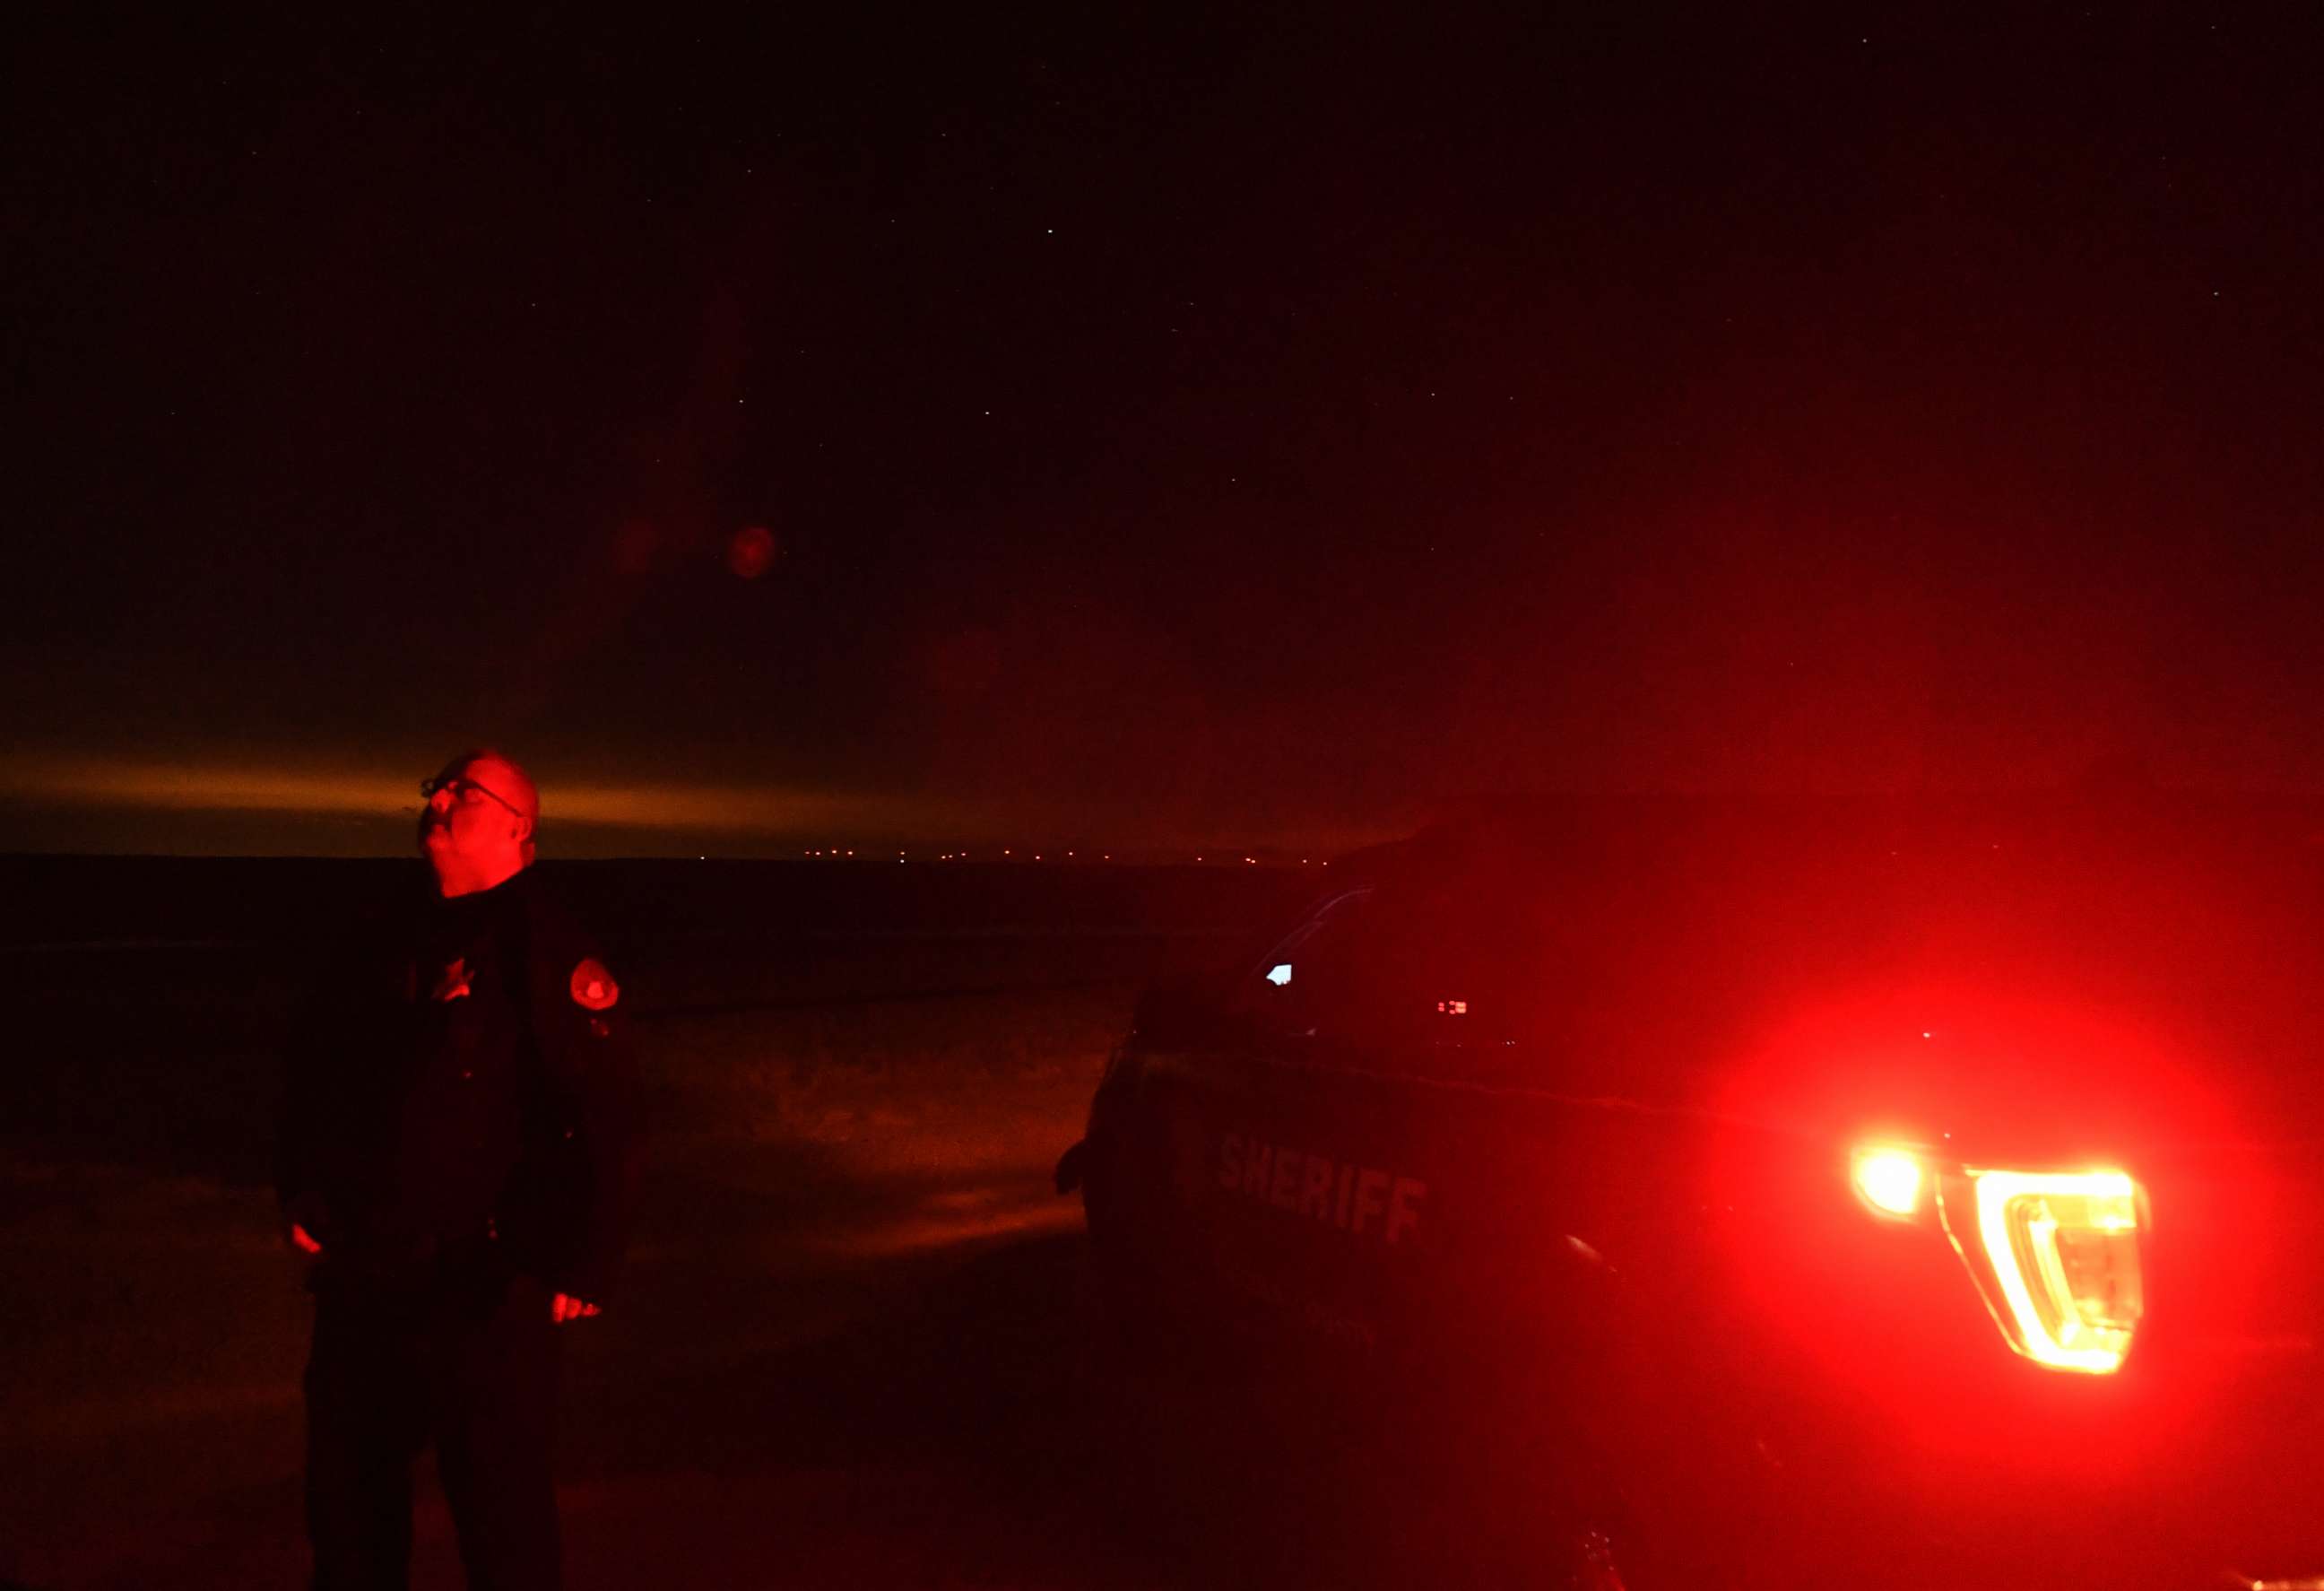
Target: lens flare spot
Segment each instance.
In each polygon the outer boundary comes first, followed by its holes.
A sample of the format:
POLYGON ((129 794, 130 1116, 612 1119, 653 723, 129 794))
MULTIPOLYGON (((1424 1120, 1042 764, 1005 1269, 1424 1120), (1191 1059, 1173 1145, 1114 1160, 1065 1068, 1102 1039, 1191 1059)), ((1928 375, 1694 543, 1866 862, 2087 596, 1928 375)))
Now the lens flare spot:
POLYGON ((780 550, 773 532, 764 525, 751 525, 739 530, 730 538, 727 548, 727 561, 730 570, 739 578, 755 580, 769 572, 778 560, 780 550))

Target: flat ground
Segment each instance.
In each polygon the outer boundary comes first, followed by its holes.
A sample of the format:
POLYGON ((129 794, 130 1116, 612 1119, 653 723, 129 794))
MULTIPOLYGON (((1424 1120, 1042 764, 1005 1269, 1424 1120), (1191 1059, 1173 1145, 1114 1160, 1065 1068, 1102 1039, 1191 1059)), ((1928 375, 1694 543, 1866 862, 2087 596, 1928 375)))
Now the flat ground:
MULTIPOLYGON (((562 1490, 572 1586, 1161 1586, 1263 1577, 1288 1567, 1298 1531, 1249 1527, 1252 1454, 1170 1464, 1120 1425, 1120 1382, 1094 1396, 1080 1208, 1048 1187, 1145 973, 1207 942, 993 934, 838 944, 785 954, 636 951, 639 1031, 657 1115, 650 1178, 624 1294, 602 1319, 570 1327, 562 1490)), ((0 963, 28 1045, 8 1069, 0 1193, 0 1577, 39 1591, 290 1586, 303 1583, 299 1391, 309 1308, 263 1183, 270 1050, 293 974, 263 947, 193 939, 11 946, 0 963)), ((447 1517, 423 1462, 414 1585, 458 1585, 447 1517)))

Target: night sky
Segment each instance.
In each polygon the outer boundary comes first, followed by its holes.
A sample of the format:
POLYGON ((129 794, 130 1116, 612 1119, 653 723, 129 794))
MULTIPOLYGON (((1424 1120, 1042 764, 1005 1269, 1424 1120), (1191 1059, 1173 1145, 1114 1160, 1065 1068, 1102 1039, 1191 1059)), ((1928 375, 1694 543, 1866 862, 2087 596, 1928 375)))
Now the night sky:
POLYGON ((408 852, 415 781, 464 745, 499 743, 540 779, 546 854, 793 854, 813 846, 1322 848, 1397 828, 1447 795, 1499 790, 1903 790, 2042 786, 2126 762, 2172 785, 2323 790, 2324 12, 2218 5, 1932 10, 1596 5, 1533 14, 1270 7, 770 8, 699 26, 664 8, 422 23, 396 12, 139 15, 66 7, 15 23, 5 88, 7 623, 0 627, 0 849, 408 852))

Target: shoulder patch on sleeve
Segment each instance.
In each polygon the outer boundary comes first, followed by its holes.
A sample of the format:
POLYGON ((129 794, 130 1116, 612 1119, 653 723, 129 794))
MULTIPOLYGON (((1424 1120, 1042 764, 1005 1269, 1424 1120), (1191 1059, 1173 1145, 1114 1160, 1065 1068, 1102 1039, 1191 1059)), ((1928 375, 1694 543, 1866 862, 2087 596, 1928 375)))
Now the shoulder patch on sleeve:
POLYGON ((592 1012, 601 1012, 613 1008, 619 997, 620 988, 604 964, 594 957, 585 957, 575 966, 569 983, 571 997, 576 1004, 592 1012))

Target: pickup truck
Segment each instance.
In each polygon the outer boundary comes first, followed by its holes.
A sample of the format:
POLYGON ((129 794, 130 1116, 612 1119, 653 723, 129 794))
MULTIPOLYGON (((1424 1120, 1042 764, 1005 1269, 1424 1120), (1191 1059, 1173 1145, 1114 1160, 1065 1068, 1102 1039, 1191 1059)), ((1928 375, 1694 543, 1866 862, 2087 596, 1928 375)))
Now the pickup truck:
POLYGON ((1312 902, 1229 969, 1145 996, 1057 1179, 1082 1194, 1104 1296, 1160 1343, 1201 1338, 1264 1376, 1295 1364, 1320 1398, 1387 1409, 1404 1441, 1496 1486, 1497 1562, 1531 1566, 1545 1586, 2324 1586, 2324 808, 2144 792, 1972 800, 1508 802, 1333 863, 1312 902))

